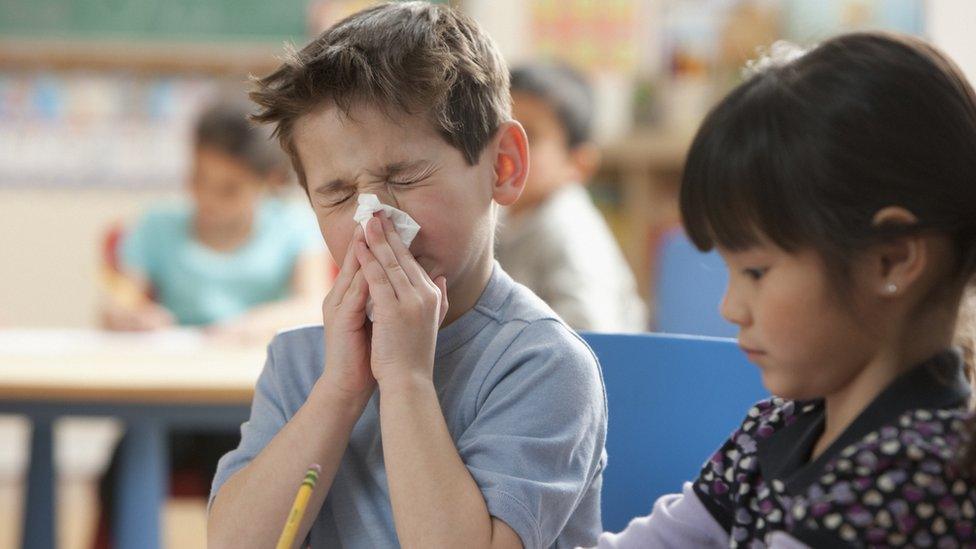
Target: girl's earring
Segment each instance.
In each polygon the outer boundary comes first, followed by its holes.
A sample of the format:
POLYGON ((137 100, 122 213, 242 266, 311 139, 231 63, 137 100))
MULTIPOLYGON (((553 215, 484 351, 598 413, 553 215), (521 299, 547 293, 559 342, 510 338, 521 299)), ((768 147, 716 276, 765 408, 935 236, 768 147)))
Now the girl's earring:
POLYGON ((895 283, 890 283, 886 285, 885 289, 888 294, 894 294, 898 291, 898 287, 895 283))

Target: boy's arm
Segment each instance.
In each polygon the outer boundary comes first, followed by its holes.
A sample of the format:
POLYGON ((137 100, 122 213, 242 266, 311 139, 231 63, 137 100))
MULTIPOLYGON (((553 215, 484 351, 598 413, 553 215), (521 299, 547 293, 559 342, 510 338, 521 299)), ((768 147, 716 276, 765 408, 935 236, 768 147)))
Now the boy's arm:
POLYGON ((504 522, 490 515, 483 494, 460 456, 446 425, 433 384, 429 379, 416 379, 411 382, 401 382, 396 386, 380 386, 380 416, 387 476, 398 535, 403 547, 521 548, 523 544, 518 534, 504 522))
POLYGON ((448 547, 488 548, 493 547, 522 547, 519 537, 511 528, 490 516, 484 497, 459 455, 446 425, 433 382, 433 362, 438 328, 447 313, 446 280, 441 276, 434 282, 419 265, 397 235, 389 219, 373 217, 366 226, 366 241, 355 249, 373 300, 371 368, 380 392, 380 420, 384 459, 396 531, 401 546, 407 548, 448 547))
MULTIPOLYGON (((351 400, 340 392, 331 390, 325 379, 315 385, 306 402, 249 464, 229 478, 220 488, 213 501, 208 522, 208 546, 214 548, 262 548, 274 546, 281 532, 303 476, 310 464, 317 463, 322 470, 296 537, 296 543, 301 543, 307 535, 330 488, 346 448, 353 427, 369 399, 351 400)), ((256 394, 255 409, 259 405, 256 394)))
MULTIPOLYGON (((221 460, 215 484, 219 491, 213 501, 208 526, 208 545, 212 547, 273 547, 280 533, 305 472, 311 463, 321 466, 321 472, 296 538, 296 544, 305 539, 332 484, 354 426, 374 392, 375 383, 369 370, 368 330, 365 324, 366 285, 354 253, 348 253, 334 286, 322 305, 326 346, 324 372, 314 385, 301 408, 289 419, 280 405, 281 386, 276 382, 274 353, 269 350, 268 362, 257 383, 250 419, 242 428, 242 446, 221 460), (235 461, 247 461, 253 454, 258 454, 222 486, 218 485, 222 468, 232 470, 235 461)), ((357 228, 350 246, 362 241, 362 231, 357 228)))
POLYGON ((541 321, 523 329, 496 364, 491 380, 486 380, 477 416, 455 443, 446 424, 433 382, 434 352, 437 329, 446 312, 446 282, 442 276, 432 281, 402 244, 388 220, 371 220, 366 228, 370 247, 360 245, 356 251, 374 301, 371 366, 380 390, 380 420, 387 477, 397 533, 403 547, 547 547, 552 545, 575 513, 582 512, 573 535, 581 540, 595 541, 599 526, 598 512, 588 499, 586 507, 578 507, 599 473, 605 430, 605 406, 597 366, 587 347, 556 320, 541 321))

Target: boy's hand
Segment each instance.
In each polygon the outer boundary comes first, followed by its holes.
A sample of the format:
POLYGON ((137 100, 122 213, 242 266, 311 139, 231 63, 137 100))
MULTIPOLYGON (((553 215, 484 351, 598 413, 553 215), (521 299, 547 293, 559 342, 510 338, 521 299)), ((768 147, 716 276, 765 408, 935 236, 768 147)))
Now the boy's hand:
POLYGON ((356 244, 356 253, 373 299, 373 315, 371 357, 372 372, 380 386, 413 380, 432 380, 432 374, 437 332, 447 313, 446 280, 443 276, 433 282, 403 243, 389 219, 381 216, 369 220, 366 231, 368 244, 361 242, 356 244))
POLYGON ((366 319, 365 308, 368 295, 368 287, 355 250, 358 245, 366 245, 361 227, 357 227, 334 285, 324 301, 322 306, 326 347, 325 369, 322 377, 330 391, 334 389, 341 398, 347 398, 352 402, 365 404, 375 387, 375 380, 370 369, 370 329, 366 319))

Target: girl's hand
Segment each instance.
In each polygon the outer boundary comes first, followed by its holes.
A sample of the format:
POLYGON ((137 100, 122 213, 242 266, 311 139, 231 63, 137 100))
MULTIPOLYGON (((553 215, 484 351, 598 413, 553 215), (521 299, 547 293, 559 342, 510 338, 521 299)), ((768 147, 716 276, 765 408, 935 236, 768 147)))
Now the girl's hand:
POLYGON ((120 306, 116 304, 109 304, 104 311, 102 320, 105 328, 114 331, 153 331, 175 326, 176 320, 172 313, 159 304, 150 302, 134 308, 120 306))
POLYGON ((369 244, 362 242, 356 243, 356 254, 366 279, 373 302, 373 315, 371 357, 372 372, 380 387, 419 380, 426 381, 432 380, 433 365, 437 332, 447 313, 446 279, 442 277, 432 280, 404 245, 389 219, 375 216, 367 222, 366 239, 369 244))
POLYGON ((357 245, 366 246, 361 227, 357 227, 334 285, 324 301, 322 307, 325 335, 325 368, 322 378, 328 391, 336 391, 340 398, 364 405, 371 395, 375 387, 375 380, 370 369, 370 328, 366 320, 365 308, 368 295, 368 287, 355 252, 357 245))

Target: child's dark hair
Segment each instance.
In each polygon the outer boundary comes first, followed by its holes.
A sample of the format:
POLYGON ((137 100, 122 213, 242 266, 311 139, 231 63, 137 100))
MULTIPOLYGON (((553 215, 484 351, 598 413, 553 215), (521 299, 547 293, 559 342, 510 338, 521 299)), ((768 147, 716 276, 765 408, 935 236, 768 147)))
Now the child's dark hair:
POLYGON ((566 134, 568 148, 572 149, 591 140, 594 111, 594 93, 592 87, 581 73, 565 64, 545 64, 539 63, 521 66, 512 70, 510 78, 512 92, 523 92, 541 99, 554 111, 566 134))
POLYGON ((332 26, 298 52, 293 52, 276 71, 256 81, 256 89, 249 96, 261 107, 254 120, 275 125, 275 134, 290 157, 301 184, 307 190, 304 171, 293 141, 293 126, 299 118, 330 101, 347 113, 351 107, 362 104, 383 109, 388 112, 424 115, 446 142, 461 152, 470 165, 477 163, 483 150, 502 123, 511 118, 511 105, 507 66, 493 42, 474 21, 457 10, 443 5, 414 1, 381 4, 356 13, 332 26))
POLYGON ((976 96, 957 66, 935 48, 915 38, 881 33, 861 33, 838 36, 787 62, 777 64, 774 60, 739 86, 710 112, 694 139, 686 163, 680 198, 681 214, 690 239, 703 251, 718 245, 731 250, 745 249, 765 237, 784 250, 811 249, 820 253, 835 281, 847 281, 850 262, 857 252, 884 239, 915 232, 930 231, 951 236, 955 240, 960 284, 972 277, 976 255, 976 96), (911 212, 919 222, 910 226, 873 227, 874 214, 887 206, 899 206, 911 212))
POLYGON ((269 132, 253 124, 249 119, 250 114, 244 102, 232 100, 218 100, 203 109, 197 120, 194 130, 194 143, 197 148, 208 148, 224 154, 240 162, 262 177, 266 177, 276 173, 287 173, 287 160, 276 142, 272 139, 269 132))

